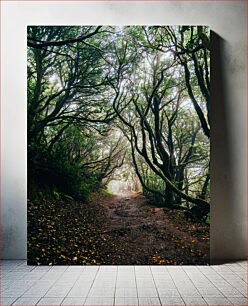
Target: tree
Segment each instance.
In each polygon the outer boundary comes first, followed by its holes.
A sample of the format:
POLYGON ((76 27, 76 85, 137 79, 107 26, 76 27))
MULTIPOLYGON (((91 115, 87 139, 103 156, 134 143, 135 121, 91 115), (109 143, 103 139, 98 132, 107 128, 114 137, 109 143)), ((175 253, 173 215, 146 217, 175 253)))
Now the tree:
POLYGON ((44 170, 46 174, 52 172, 57 175, 50 175, 52 181, 62 181, 59 187, 75 194, 89 194, 93 190, 104 186, 118 175, 117 169, 131 165, 140 181, 144 192, 148 196, 153 196, 159 203, 172 208, 182 204, 202 208, 205 212, 209 212, 209 148, 210 126, 209 114, 210 92, 209 69, 209 35, 207 27, 172 27, 152 26, 148 27, 136 26, 117 27, 105 26, 39 27, 33 26, 28 28, 28 130, 30 177, 34 177, 44 170))
MULTIPOLYGON (((155 61, 152 61, 152 65, 147 76, 143 76, 145 80, 152 76, 146 85, 142 84, 136 85, 135 90, 136 94, 125 93, 126 100, 115 99, 113 106, 118 117, 124 125, 126 129, 124 129, 125 133, 131 144, 133 160, 137 174, 143 187, 149 191, 156 193, 161 193, 146 186, 139 171, 136 154, 142 157, 153 172, 165 182, 166 186, 164 197, 167 205, 172 205, 173 201, 172 197, 174 193, 189 202, 209 208, 209 204, 205 201, 199 198, 194 198, 186 194, 177 188, 173 180, 174 174, 175 160, 173 144, 172 127, 177 117, 180 99, 180 94, 181 90, 180 85, 175 79, 171 78, 171 75, 178 71, 174 70, 175 61, 164 61, 161 66, 155 55, 155 61), (170 114, 167 110, 169 105, 173 105, 173 109, 170 114), (128 110, 128 112, 119 111, 122 104, 122 109, 128 110), (176 89, 176 95, 172 88, 176 89), (165 128, 165 119, 167 123, 165 128)), ((120 92, 122 87, 119 81, 116 85, 116 92, 120 92)), ((121 74, 122 65, 120 63, 117 75, 121 74)), ((147 61, 142 63, 147 66, 147 61)), ((144 71, 144 66, 140 69, 144 71)))
POLYGON ((174 57, 183 68, 185 81, 188 93, 200 122, 205 135, 209 138, 210 136, 210 69, 209 67, 210 63, 209 56, 210 48, 209 31, 208 27, 198 26, 191 26, 171 27, 156 27, 144 28, 147 40, 147 46, 160 51, 164 53, 171 52, 174 57), (203 104, 200 99, 205 99, 203 104), (199 97, 199 93, 201 93, 201 97, 199 97))
MULTIPOLYGON (((104 57, 110 48, 111 42, 102 38, 107 38, 110 34, 106 32, 101 32, 101 39, 97 39, 101 27, 39 27, 33 26, 28 28, 28 137, 29 147, 28 151, 29 165, 29 179, 37 174, 36 167, 42 164, 44 169, 46 164, 50 166, 53 160, 53 172, 56 167, 56 158, 61 155, 60 160, 68 171, 67 163, 74 165, 74 171, 77 171, 79 160, 87 157, 80 153, 80 146, 89 145, 86 151, 89 158, 92 154, 91 142, 96 141, 97 135, 106 136, 111 129, 111 123, 115 117, 110 102, 114 93, 108 82, 111 77, 109 73, 109 63, 104 57), (64 140, 70 134, 71 140, 64 140), (91 140, 86 142, 87 137, 91 140)), ((97 180, 102 180, 105 175, 99 176, 97 180)))

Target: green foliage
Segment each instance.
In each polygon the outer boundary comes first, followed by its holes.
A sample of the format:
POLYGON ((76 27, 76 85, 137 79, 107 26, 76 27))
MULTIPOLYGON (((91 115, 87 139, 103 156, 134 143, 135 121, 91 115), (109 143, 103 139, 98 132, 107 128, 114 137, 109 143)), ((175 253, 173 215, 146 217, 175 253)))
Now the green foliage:
POLYGON ((53 192, 53 196, 55 200, 59 200, 60 198, 60 193, 54 190, 53 192))
POLYGON ((119 27, 105 26, 101 27, 89 26, 30 26, 28 30, 28 65, 27 69, 28 81, 28 144, 29 186, 37 185, 37 189, 43 193, 49 192, 58 202, 61 194, 65 193, 78 199, 87 199, 93 191, 107 185, 118 173, 117 169, 125 164, 131 167, 130 173, 135 172, 135 177, 143 180, 143 189, 145 194, 161 205, 167 201, 181 204, 182 195, 190 201, 202 196, 209 200, 209 186, 204 187, 204 181, 209 171, 209 142, 203 129, 202 122, 210 129, 208 120, 209 72, 209 28, 202 26, 133 26, 119 27), (132 149, 137 157, 137 168, 132 161, 132 149), (174 190, 172 197, 168 200, 169 185, 174 190), (186 80, 185 64, 190 78, 187 84, 186 80), (134 146, 134 134, 137 139, 134 146))
POLYGON ((112 192, 110 190, 106 189, 100 189, 100 193, 107 196, 110 195, 112 195, 112 192))
POLYGON ((181 33, 182 31, 182 33, 187 31, 190 30, 190 26, 182 26, 181 33))

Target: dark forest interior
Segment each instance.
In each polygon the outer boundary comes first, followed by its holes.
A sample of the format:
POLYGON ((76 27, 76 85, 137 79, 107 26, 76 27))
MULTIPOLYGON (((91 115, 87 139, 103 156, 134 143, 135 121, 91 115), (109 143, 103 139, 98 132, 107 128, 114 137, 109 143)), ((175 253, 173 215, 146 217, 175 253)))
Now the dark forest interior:
POLYGON ((210 28, 202 26, 29 26, 27 30, 28 61, 27 71, 28 189, 28 263, 40 265, 69 264, 83 265, 88 264, 114 264, 123 265, 146 264, 170 265, 209 264, 210 185, 210 28))

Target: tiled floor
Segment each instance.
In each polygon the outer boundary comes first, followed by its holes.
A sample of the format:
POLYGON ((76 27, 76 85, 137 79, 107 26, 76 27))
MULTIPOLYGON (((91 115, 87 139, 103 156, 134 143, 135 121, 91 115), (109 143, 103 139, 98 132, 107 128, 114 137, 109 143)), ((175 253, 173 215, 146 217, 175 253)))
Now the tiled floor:
POLYGON ((55 266, 51 267, 45 266, 27 266, 25 261, 2 261, 1 268, 1 300, 0 305, 112 305, 192 305, 247 305, 247 262, 242 262, 212 266, 93 266, 55 266))

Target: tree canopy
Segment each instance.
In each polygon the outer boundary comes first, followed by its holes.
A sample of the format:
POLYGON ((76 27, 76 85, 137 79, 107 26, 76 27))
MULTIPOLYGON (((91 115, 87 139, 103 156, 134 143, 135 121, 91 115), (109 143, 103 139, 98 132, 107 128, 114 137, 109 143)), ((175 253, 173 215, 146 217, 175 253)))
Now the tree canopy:
POLYGON ((160 206, 174 207, 183 206, 190 208, 201 218, 209 213, 210 149, 210 47, 209 28, 201 26, 29 26, 27 33, 28 57, 27 75, 28 139, 28 156, 29 194, 34 193, 43 188, 48 188, 62 192, 79 199, 86 199, 92 191, 105 186, 121 173, 134 183, 135 179, 139 180, 143 193, 160 206))

